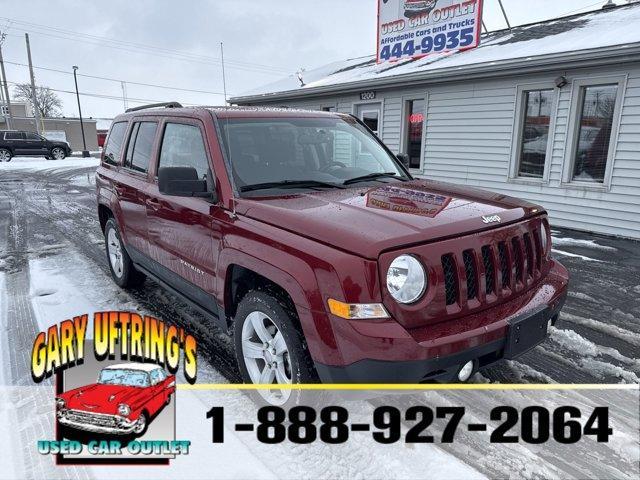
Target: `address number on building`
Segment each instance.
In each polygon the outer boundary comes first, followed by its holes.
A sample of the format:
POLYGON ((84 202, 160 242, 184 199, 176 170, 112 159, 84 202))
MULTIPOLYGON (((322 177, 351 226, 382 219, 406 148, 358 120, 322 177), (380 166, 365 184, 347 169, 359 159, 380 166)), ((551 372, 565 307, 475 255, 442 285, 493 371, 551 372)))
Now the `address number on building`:
POLYGON ((363 101, 370 100, 374 100, 376 97, 376 92, 374 91, 367 91, 369 92, 364 92, 360 93, 360 99, 363 101))

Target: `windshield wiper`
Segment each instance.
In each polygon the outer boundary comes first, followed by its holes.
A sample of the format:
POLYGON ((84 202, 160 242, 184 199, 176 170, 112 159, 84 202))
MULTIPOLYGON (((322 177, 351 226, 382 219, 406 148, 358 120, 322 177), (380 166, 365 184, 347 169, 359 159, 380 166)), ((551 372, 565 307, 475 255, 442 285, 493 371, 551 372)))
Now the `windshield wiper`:
POLYGON ((401 181, 408 181, 408 179, 399 176, 395 173, 391 172, 384 172, 380 173, 373 173, 349 179, 343 182, 343 185, 348 185, 356 183, 379 179, 382 178, 394 178, 401 181))
POLYGON ((345 189, 343 185, 327 182, 312 180, 282 180, 284 181, 268 182, 250 185, 240 186, 240 192, 246 192, 260 190, 280 188, 282 189, 297 188, 330 188, 345 189))

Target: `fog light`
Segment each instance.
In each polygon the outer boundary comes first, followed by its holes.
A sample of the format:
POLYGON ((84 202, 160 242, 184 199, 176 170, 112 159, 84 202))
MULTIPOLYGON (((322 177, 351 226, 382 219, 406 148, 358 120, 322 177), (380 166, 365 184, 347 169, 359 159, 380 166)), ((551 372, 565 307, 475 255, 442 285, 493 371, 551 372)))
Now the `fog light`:
POLYGON ((462 382, 466 382, 471 376, 472 372, 473 374, 474 365, 473 361, 468 361, 468 362, 464 364, 458 373, 458 380, 462 382))

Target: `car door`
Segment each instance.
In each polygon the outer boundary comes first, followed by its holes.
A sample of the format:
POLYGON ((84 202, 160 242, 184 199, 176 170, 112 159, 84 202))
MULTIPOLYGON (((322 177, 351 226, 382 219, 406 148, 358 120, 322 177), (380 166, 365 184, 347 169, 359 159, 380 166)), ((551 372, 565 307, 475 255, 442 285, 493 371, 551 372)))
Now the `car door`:
POLYGON ((147 223, 150 245, 150 255, 159 267, 158 273, 162 279, 201 306, 217 314, 211 302, 211 297, 215 291, 216 266, 221 238, 220 220, 224 214, 221 207, 204 198, 171 196, 162 195, 159 191, 157 181, 157 171, 164 167, 195 167, 200 179, 210 179, 213 169, 203 125, 199 120, 179 118, 165 120, 163 126, 155 177, 148 190, 147 210, 147 223))
POLYGON ((27 155, 33 155, 35 156, 48 154, 46 142, 44 138, 37 134, 32 132, 25 132, 25 148, 27 151, 27 155))
POLYGON ((114 188, 122 213, 120 227, 126 243, 127 251, 136 263, 149 254, 149 244, 147 235, 146 192, 149 185, 148 171, 151 157, 155 147, 158 127, 158 121, 144 119, 144 120, 133 121, 122 165, 114 181, 114 188))
POLYGON ((14 155, 25 155, 26 151, 24 145, 24 133, 17 131, 9 131, 4 133, 4 139, 5 143, 12 151, 14 155))

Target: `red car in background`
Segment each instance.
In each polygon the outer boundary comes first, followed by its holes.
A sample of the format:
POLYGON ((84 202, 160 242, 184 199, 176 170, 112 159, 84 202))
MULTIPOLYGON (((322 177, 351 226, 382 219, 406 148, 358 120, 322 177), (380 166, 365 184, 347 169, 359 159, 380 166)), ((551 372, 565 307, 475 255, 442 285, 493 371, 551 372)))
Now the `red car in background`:
POLYGON ((85 431, 108 434, 133 435, 138 436, 143 435, 149 424, 164 406, 170 403, 172 395, 175 391, 175 375, 168 375, 163 368, 157 365, 133 363, 112 365, 104 368, 99 375, 98 382, 65 392, 56 398, 56 409, 58 422, 63 426, 85 431))

